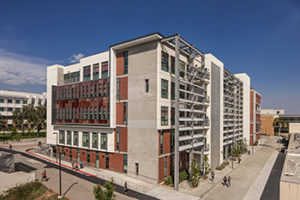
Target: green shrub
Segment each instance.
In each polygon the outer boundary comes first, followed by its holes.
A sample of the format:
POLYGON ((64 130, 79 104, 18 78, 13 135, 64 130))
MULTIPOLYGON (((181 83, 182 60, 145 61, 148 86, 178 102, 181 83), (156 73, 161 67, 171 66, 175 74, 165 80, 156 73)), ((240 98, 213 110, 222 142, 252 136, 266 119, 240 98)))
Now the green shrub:
POLYGON ((224 161, 220 166, 216 167, 216 170, 221 170, 225 168, 229 163, 230 162, 224 161))
POLYGON ((258 145, 258 141, 255 141, 253 144, 253 146, 257 146, 258 145))
POLYGON ((173 185, 173 181, 172 176, 167 176, 169 177, 164 178, 164 182, 167 186, 168 185, 172 186, 173 185))
POLYGON ((186 171, 184 170, 180 172, 179 175, 179 182, 181 182, 187 179, 188 177, 188 175, 186 171))

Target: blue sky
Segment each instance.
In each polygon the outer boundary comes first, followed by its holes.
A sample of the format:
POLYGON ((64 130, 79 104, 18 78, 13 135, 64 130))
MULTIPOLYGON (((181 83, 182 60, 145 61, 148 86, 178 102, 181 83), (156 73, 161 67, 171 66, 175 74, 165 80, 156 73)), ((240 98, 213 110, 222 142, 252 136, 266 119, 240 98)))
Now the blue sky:
POLYGON ((225 63, 226 68, 235 73, 245 72, 251 76, 251 85, 262 94, 262 108, 283 108, 290 114, 300 113, 300 1, 290 0, 240 1, 236 0, 184 1, 146 1, 142 0, 130 1, 119 0, 105 1, 2 1, 0 8, 0 89, 36 92, 46 91, 46 66, 54 63, 67 64, 81 57, 108 50, 109 45, 150 33, 157 32, 167 35, 178 33, 205 53, 212 53, 225 63))

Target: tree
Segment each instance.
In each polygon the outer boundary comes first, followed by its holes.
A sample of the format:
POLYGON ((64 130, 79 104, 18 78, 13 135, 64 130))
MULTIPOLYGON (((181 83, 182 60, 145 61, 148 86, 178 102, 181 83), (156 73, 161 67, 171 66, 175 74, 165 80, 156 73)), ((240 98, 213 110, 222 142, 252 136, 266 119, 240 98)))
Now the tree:
POLYGON ((7 123, 5 117, 0 114, 0 131, 5 131, 6 129, 6 125, 7 123))
POLYGON ((94 192, 93 190, 95 197, 95 199, 98 200, 114 200, 115 198, 113 184, 113 179, 109 182, 105 182, 105 183, 103 187, 102 186, 98 184, 95 186, 94 187, 94 192))
POLYGON ((210 166, 208 160, 208 156, 206 155, 205 154, 203 164, 202 169, 203 167, 204 178, 210 171, 210 166))
POLYGON ((29 105, 23 108, 24 115, 26 119, 28 124, 29 124, 33 123, 35 128, 37 129, 37 132, 39 136, 39 134, 41 129, 45 128, 46 126, 46 106, 44 105, 40 105, 36 107, 33 106, 33 105, 29 105))
POLYGON ((284 118, 278 117, 280 118, 275 118, 273 122, 273 126, 274 128, 277 127, 278 129, 278 133, 280 136, 281 132, 281 127, 285 127, 286 128, 287 127, 287 123, 282 119, 284 118))
POLYGON ((190 177, 192 184, 193 187, 197 187, 200 179, 199 173, 200 175, 200 167, 199 169, 198 164, 195 159, 192 159, 191 167, 190 176, 190 177))
POLYGON ((24 114, 20 109, 17 109, 13 111, 12 119, 14 124, 15 124, 16 128, 22 128, 23 130, 24 125, 23 127, 24 121, 24 117, 23 113, 24 114))

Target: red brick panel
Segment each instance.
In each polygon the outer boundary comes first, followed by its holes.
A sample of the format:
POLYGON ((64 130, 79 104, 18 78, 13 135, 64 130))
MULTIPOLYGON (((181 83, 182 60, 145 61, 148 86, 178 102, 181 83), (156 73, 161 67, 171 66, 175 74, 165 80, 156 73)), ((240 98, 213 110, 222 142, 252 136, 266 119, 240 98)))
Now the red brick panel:
POLYGON ((115 153, 111 154, 109 154, 109 168, 110 170, 122 173, 123 171, 123 154, 115 153))
POLYGON ((125 74, 124 73, 124 56, 123 52, 119 52, 118 54, 117 52, 116 67, 116 72, 117 76, 125 74))
POLYGON ((81 149, 80 152, 80 160, 83 161, 87 161, 87 150, 81 149))
POLYGON ((67 161, 69 161, 70 153, 70 148, 68 147, 64 147, 65 156, 67 161))
POLYGON ((127 100, 128 98, 128 77, 122 77, 124 78, 120 78, 120 100, 127 100))
POLYGON ((90 151, 90 162, 96 164, 96 152, 94 151, 90 151))
POLYGON ((171 133, 170 135, 170 130, 166 131, 164 131, 163 136, 163 154, 170 153, 171 148, 170 145, 170 139, 171 133))
POLYGON ((99 152, 99 168, 101 168, 105 169, 106 167, 106 153, 102 152, 99 152))
POLYGON ((254 108, 253 101, 251 101, 250 104, 250 121, 253 121, 253 114, 254 108))
POLYGON ((253 134, 254 130, 254 124, 252 122, 250 125, 250 134, 253 134))
POLYGON ((260 114, 256 114, 256 122, 260 122, 260 114))
POLYGON ((160 157, 162 158, 159 158, 159 182, 162 182, 164 178, 164 157, 160 157))
POLYGON ((72 148, 72 158, 76 160, 77 160, 77 149, 76 148, 72 148))
POLYGON ((124 123, 124 106, 122 102, 118 102, 117 104, 116 102, 116 124, 119 125, 123 125, 124 123))
POLYGON ((258 94, 256 94, 256 101, 259 105, 261 102, 261 96, 258 94))
POLYGON ((253 144, 253 135, 250 135, 250 146, 254 145, 253 144))

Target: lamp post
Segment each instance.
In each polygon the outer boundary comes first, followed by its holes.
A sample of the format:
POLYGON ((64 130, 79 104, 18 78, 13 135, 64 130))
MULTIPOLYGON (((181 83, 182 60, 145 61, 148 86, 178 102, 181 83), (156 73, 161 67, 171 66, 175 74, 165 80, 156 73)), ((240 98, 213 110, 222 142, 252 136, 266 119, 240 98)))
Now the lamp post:
POLYGON ((62 197, 62 193, 61 180, 61 152, 59 152, 59 197, 61 198, 62 197))

